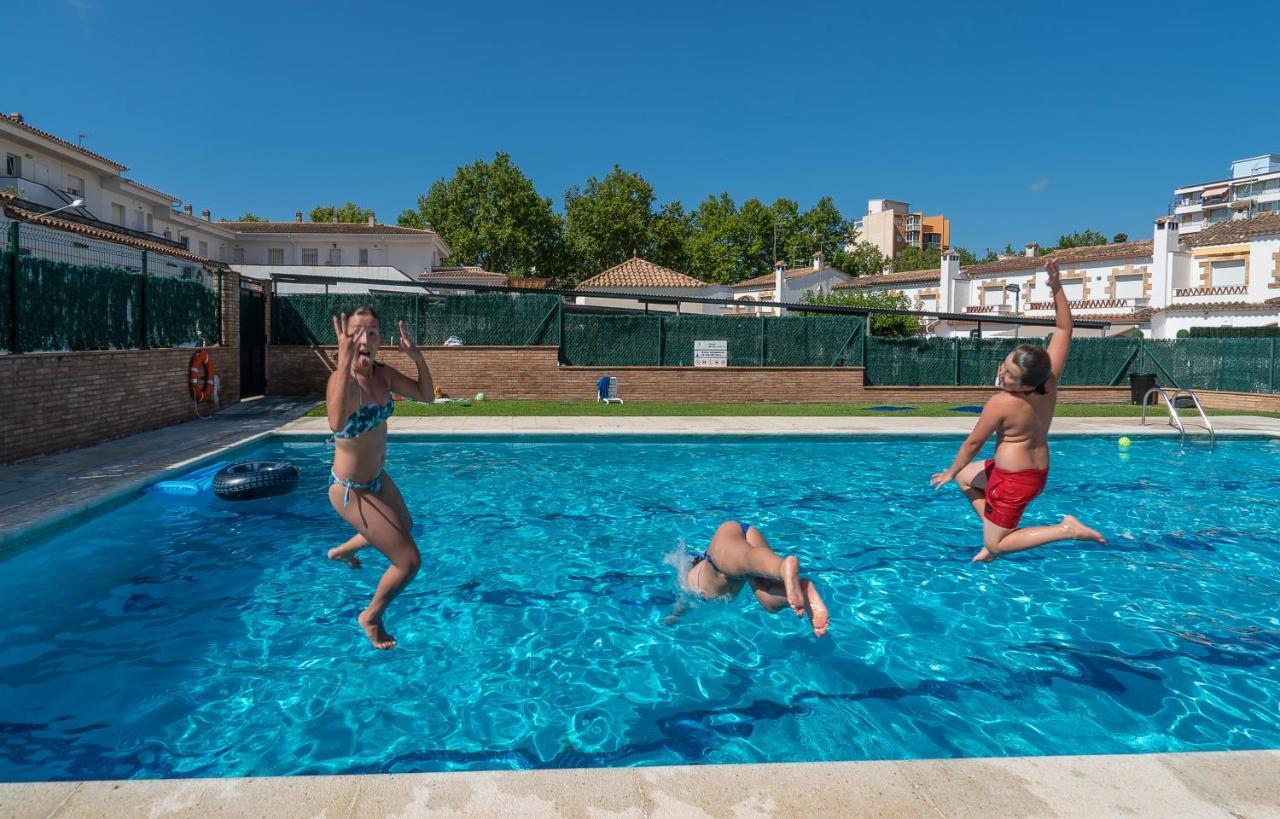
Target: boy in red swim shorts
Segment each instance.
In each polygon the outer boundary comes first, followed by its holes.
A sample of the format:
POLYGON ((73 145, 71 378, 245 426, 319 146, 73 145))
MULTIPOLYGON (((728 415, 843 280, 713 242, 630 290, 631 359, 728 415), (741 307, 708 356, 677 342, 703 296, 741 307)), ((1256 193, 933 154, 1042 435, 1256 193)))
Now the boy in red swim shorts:
POLYGON ((1105 544, 1104 537, 1069 514, 1058 525, 1018 528, 1024 511, 1045 486, 1049 468, 1048 431, 1053 418, 1061 375, 1068 357, 1072 331, 1071 312, 1060 282, 1058 261, 1050 258, 1046 263, 1047 281, 1054 297, 1056 328, 1047 350, 1027 343, 1014 349, 998 367, 996 381, 1000 391, 988 400, 975 426, 948 469, 933 476, 930 482, 936 490, 954 479, 984 523, 984 546, 974 557, 973 562, 989 562, 1002 555, 1025 550, 1061 540, 1090 540, 1105 544), (998 437, 995 458, 981 463, 972 462, 994 432, 998 437))

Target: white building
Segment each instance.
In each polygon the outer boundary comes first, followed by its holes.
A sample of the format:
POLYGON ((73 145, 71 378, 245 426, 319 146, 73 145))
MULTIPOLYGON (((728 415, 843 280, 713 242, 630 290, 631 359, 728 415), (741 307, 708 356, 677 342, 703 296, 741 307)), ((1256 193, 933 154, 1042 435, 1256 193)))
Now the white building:
POLYGON ((369 223, 303 223, 300 211, 293 222, 214 222, 208 209, 195 217, 192 206, 174 196, 122 176, 128 167, 28 124, 20 114, 0 115, 0 149, 5 161, 0 178, 0 195, 15 214, 25 219, 57 209, 45 220, 48 225, 168 253, 182 259, 193 257, 213 263, 226 263, 251 278, 268 278, 272 269, 298 274, 303 267, 330 277, 415 279, 436 269, 451 251, 435 231, 369 223))
POLYGON ((750 306, 752 302, 764 301, 789 303, 802 301, 806 293, 829 293, 838 286, 852 282, 854 278, 836 268, 826 265, 821 252, 814 254, 811 266, 783 270, 777 269, 771 273, 743 281, 730 286, 733 298, 743 303, 742 307, 733 307, 732 313, 774 313, 778 308, 763 308, 750 306))
POLYGON ((1230 164, 1230 176, 1225 179, 1176 188, 1174 195, 1174 215, 1178 217, 1180 233, 1187 235, 1226 221, 1271 213, 1280 213, 1280 154, 1267 154, 1261 156, 1235 160, 1230 164))
POLYGON ((579 284, 575 289, 575 303, 584 306, 705 314, 724 314, 729 311, 721 304, 678 303, 679 299, 687 297, 716 298, 727 299, 733 297, 729 288, 704 282, 637 257, 634 257, 579 284), (592 291, 622 294, 626 298, 616 298, 590 295, 592 291))
POLYGON ((1044 266, 1050 257, 1059 260, 1061 281, 1076 320, 1109 323, 1111 335, 1137 329, 1150 338, 1168 339, 1193 326, 1267 326, 1280 322, 1280 213, 1229 221, 1183 238, 1176 218, 1164 217, 1155 221, 1152 240, 1066 249, 1040 256, 1035 245, 1029 245, 1025 254, 963 269, 956 254, 944 253, 940 269, 861 277, 841 288, 904 294, 913 310, 963 315, 967 317, 926 322, 930 332, 939 336, 966 335, 977 328, 984 336, 1043 335, 1052 328, 1016 328, 999 320, 1014 317, 1052 319, 1054 310, 1044 266))

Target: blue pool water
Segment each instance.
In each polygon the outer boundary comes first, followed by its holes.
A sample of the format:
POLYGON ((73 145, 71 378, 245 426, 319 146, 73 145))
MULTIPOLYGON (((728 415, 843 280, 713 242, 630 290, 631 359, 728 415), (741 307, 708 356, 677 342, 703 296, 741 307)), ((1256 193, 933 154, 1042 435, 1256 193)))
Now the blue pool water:
POLYGON ((347 536, 324 496, 328 449, 318 442, 273 442, 246 456, 294 460, 305 472, 299 493, 251 506, 147 494, 0 561, 0 780, 215 776, 1280 748, 1280 441, 1229 440, 1208 448, 1140 438, 1125 453, 1110 439, 1055 439, 1050 487, 1027 515, 1032 524, 1072 511, 1110 537, 1107 549, 1063 544, 981 566, 968 563, 979 539, 976 521, 955 490, 931 491, 928 476, 950 463, 958 439, 760 440, 392 441, 388 468, 407 496, 425 558, 419 578, 393 606, 386 620, 400 647, 384 654, 370 649, 354 622, 385 562, 373 553, 358 573, 322 559, 325 550, 347 536), (676 595, 667 556, 683 541, 699 549, 722 518, 749 519, 816 579, 832 611, 831 633, 821 641, 790 614, 768 615, 747 592, 731 603, 698 605, 673 627, 663 623, 676 595))

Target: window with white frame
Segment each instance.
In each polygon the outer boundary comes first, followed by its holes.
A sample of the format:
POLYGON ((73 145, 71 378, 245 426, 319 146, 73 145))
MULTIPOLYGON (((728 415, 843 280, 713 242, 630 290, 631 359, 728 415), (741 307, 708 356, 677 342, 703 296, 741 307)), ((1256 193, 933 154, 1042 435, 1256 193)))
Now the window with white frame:
POLYGON ((124 205, 117 203, 112 203, 111 207, 112 219, 112 223, 122 226, 126 226, 126 213, 124 205))
POLYGON ((83 197, 85 189, 85 182, 83 178, 68 174, 66 178, 66 192, 71 195, 77 197, 83 197))
POLYGON ((268 248, 267 255, 267 263, 273 265, 284 265, 284 248, 268 248))
POLYGON ((328 257, 328 265, 342 265, 342 252, 340 248, 334 247, 329 250, 328 257))
POLYGON ((1140 273, 1138 275, 1129 275, 1117 276, 1115 283, 1115 298, 1120 299, 1132 299, 1144 297, 1144 278, 1140 273))
POLYGON ((242 247, 235 247, 233 251, 233 262, 237 264, 245 264, 245 249, 242 247))
POLYGON ((1235 259, 1224 261, 1216 261, 1211 264, 1212 271, 1210 285, 1214 287, 1223 287, 1241 285, 1245 285, 1245 259, 1235 259))
POLYGON ((319 253, 318 248, 303 248, 301 251, 301 263, 304 265, 308 265, 315 266, 319 264, 319 253))
POLYGON ((359 248, 359 265, 369 265, 369 248, 359 248))
POLYGON ((11 154, 6 154, 5 176, 21 177, 22 164, 19 156, 11 154))
POLYGON ((207 241, 200 241, 198 244, 198 249, 199 255, 208 258, 208 250, 209 246, 207 241))
POLYGON ((146 217, 146 230, 149 234, 154 232, 154 219, 153 214, 147 212, 146 217))

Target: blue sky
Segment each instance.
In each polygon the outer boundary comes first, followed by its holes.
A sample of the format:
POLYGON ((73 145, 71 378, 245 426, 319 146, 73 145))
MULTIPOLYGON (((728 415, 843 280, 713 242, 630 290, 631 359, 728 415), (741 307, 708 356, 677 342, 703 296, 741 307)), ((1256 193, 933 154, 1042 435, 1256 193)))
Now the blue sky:
POLYGON ((1165 212, 1174 186, 1224 177, 1230 159, 1280 151, 1279 62, 1260 34, 1274 29, 1274 10, 1265 3, 857 3, 655 2, 633 3, 366 3, 204 2, 190 4, 52 0, 7 9, 11 73, 0 106, 68 139, 87 131, 85 146, 132 167, 131 176, 228 218, 247 210, 281 220, 321 203, 355 200, 390 222, 435 180, 468 162, 506 150, 559 209, 565 189, 619 165, 645 175, 662 201, 679 199, 688 207, 723 189, 736 199, 790 197, 805 205, 830 194, 847 216, 861 215, 868 197, 894 197, 952 218, 953 242, 973 249, 1054 240, 1062 232, 1086 227, 1147 239, 1152 218, 1165 212))

